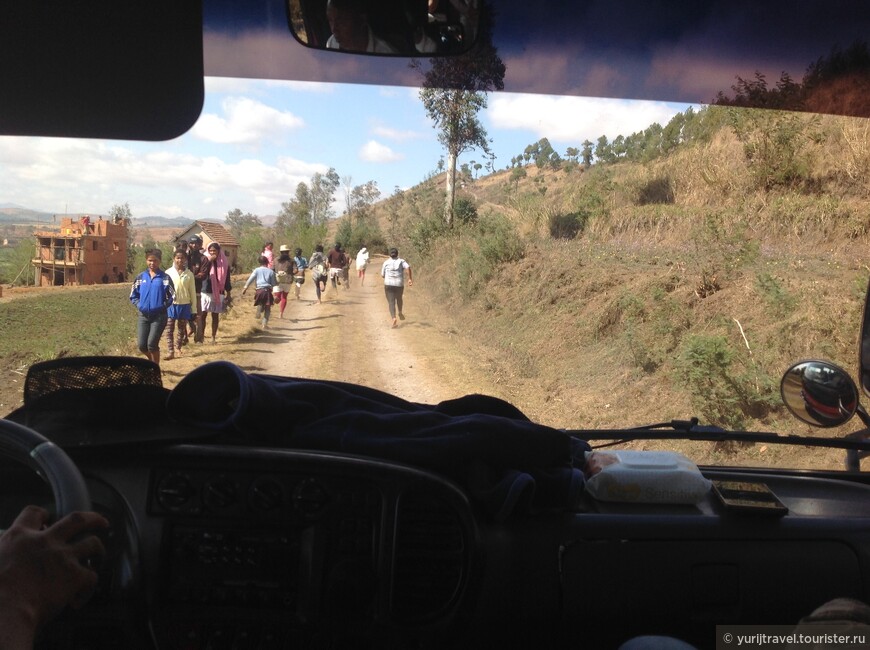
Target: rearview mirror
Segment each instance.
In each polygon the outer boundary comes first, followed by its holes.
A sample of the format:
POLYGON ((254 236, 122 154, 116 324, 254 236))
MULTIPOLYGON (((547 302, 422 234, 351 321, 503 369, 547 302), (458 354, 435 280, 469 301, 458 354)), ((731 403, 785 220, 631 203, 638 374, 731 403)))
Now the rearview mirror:
POLYGON ((828 428, 841 425, 847 422, 858 410, 858 391, 856 385, 846 371, 836 365, 822 361, 804 361, 796 364, 787 370, 781 382, 781 395, 786 406, 797 419, 813 426, 828 428))
POLYGON ((468 50, 476 38, 479 19, 479 0, 287 0, 289 28, 299 42, 312 48, 370 54, 408 56, 431 56, 460 53, 468 50))

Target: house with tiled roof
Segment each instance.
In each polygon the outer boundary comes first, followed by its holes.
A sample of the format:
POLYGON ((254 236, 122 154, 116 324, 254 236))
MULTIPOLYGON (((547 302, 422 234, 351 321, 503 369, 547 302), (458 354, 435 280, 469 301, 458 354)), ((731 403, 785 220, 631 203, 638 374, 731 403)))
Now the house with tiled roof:
POLYGON ((222 225, 218 223, 209 221, 197 220, 184 231, 175 237, 175 244, 181 240, 187 240, 194 235, 199 235, 203 240, 203 249, 206 249, 213 242, 217 242, 225 254, 232 269, 237 270, 237 262, 240 245, 237 239, 222 225))

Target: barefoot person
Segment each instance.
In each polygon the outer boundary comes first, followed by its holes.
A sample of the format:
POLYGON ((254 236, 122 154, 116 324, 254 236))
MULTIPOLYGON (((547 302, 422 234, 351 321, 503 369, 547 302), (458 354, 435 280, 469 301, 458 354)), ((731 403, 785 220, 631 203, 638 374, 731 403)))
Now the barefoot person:
POLYGON ((412 271, 408 262, 398 256, 397 248, 391 248, 389 252, 390 257, 382 264, 381 274, 384 280, 384 287, 393 329, 398 326, 397 316, 400 321, 405 319, 403 312, 404 273, 407 269, 408 277, 408 285, 413 287, 412 271))

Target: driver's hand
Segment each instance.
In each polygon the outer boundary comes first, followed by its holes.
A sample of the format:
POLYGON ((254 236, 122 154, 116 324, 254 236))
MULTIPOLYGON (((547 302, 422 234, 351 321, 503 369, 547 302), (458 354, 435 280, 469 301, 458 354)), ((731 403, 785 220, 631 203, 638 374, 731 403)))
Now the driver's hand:
MULTIPOLYGON (((33 634, 37 628, 57 614, 67 605, 77 608, 85 604, 96 587, 98 579, 97 573, 82 562, 104 556, 105 549, 101 540, 89 532, 109 527, 109 522, 96 512, 75 512, 46 527, 49 515, 45 509, 32 505, 24 508, 11 526, 0 537, 0 630, 5 629, 7 634, 21 632, 33 634)), ((0 631, 0 646, 4 647, 4 632, 0 631)))

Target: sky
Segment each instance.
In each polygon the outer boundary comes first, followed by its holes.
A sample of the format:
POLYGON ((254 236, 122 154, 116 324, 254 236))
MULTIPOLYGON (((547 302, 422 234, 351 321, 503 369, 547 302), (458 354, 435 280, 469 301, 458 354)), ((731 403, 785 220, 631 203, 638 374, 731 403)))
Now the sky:
MULTIPOLYGON (((205 102, 199 119, 185 135, 165 142, 112 141, 63 138, 0 137, 0 205, 11 204, 55 214, 74 213, 107 214, 113 205, 128 203, 134 217, 156 216, 219 220, 234 208, 263 217, 278 214, 282 203, 293 197, 298 182, 309 182, 312 174, 334 168, 341 178, 350 177, 353 186, 376 180, 383 197, 417 184, 435 171, 443 152, 434 129, 423 108, 416 89, 407 87, 260 80, 207 77, 205 102)), ((562 156, 568 147, 581 148, 583 140, 632 134, 656 122, 665 125, 675 113, 686 110, 687 104, 508 93, 490 94, 487 107, 479 116, 492 141, 496 168, 503 169, 530 144, 545 136, 562 156)), ((479 150, 464 155, 459 162, 485 161, 479 150)), ((336 214, 344 198, 337 195, 336 214)))

